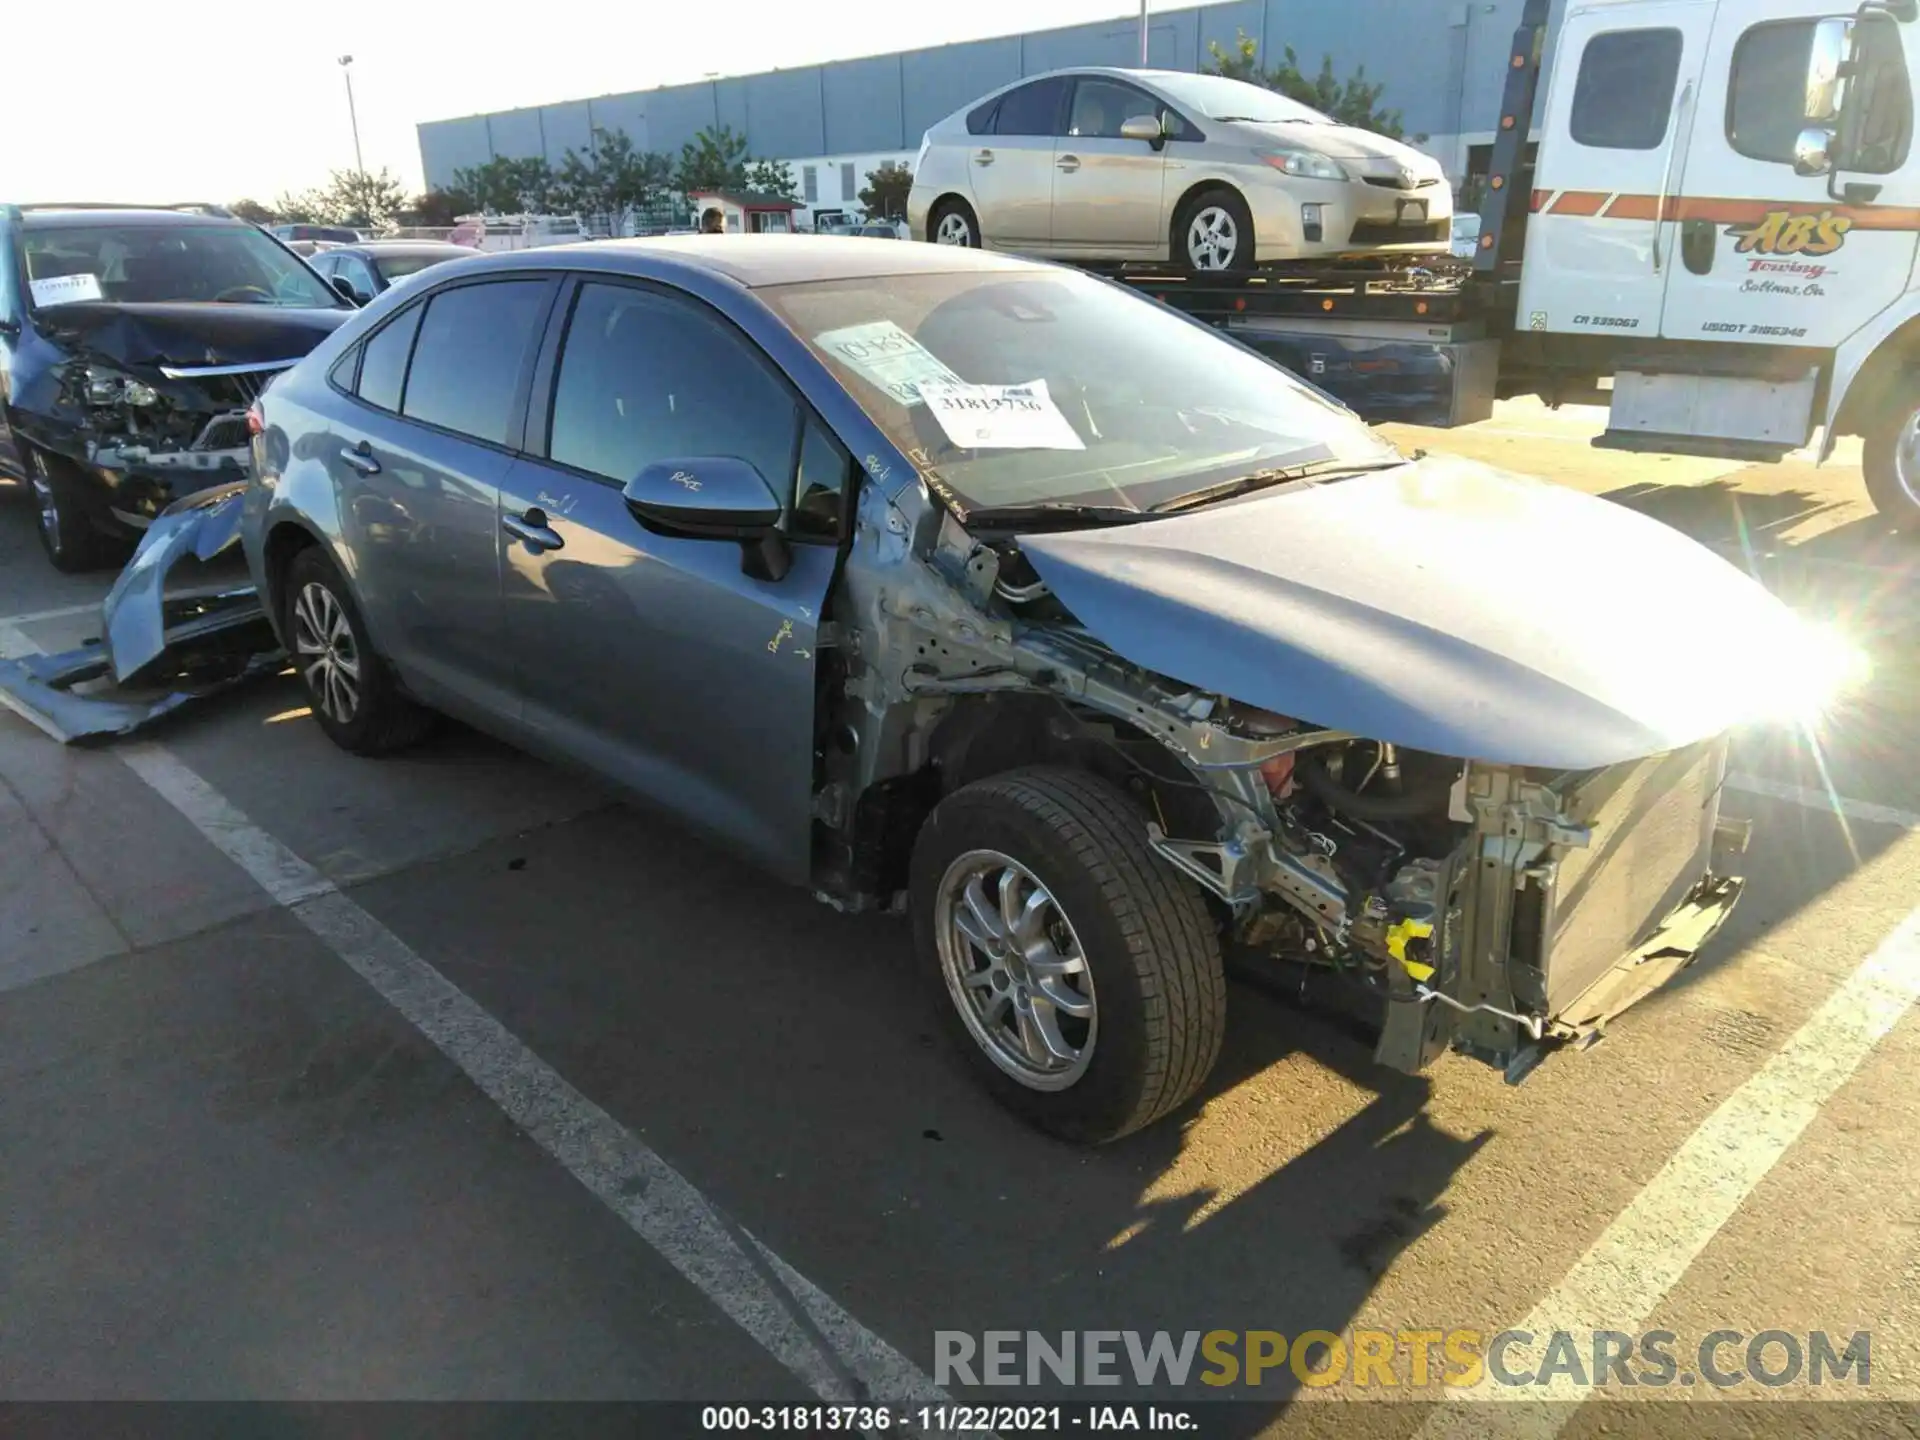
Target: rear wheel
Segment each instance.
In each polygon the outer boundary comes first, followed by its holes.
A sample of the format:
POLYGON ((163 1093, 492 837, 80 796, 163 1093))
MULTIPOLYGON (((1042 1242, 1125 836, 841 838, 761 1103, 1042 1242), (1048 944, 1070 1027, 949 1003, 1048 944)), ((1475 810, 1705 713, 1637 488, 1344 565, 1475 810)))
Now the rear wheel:
POLYGON ((1251 214, 1242 196, 1230 189, 1218 187, 1193 196, 1175 216, 1172 239, 1175 262, 1194 272, 1238 272, 1252 269, 1254 261, 1254 232, 1251 214))
POLYGON ((89 518, 83 500, 83 481, 66 460, 33 447, 27 457, 29 485, 36 510, 36 531, 43 549, 55 568, 66 573, 81 573, 124 559, 130 546, 99 533, 89 518))
POLYGON ((354 599, 338 570, 316 545, 296 553, 285 572, 283 630, 294 664, 308 691, 315 719, 335 744, 352 753, 371 756, 392 752, 419 741, 432 729, 435 716, 401 692, 389 666, 373 648, 354 599))
POLYGON ((1194 1094, 1216 1061, 1225 1027, 1224 975, 1216 934, 1198 889, 1159 859, 1147 844, 1145 819, 1124 793, 1100 778, 1073 769, 1035 768, 976 782, 953 793, 934 811, 917 840, 912 863, 911 897, 920 962, 954 1038, 987 1088, 1007 1107, 1046 1132, 1081 1144, 1111 1141, 1154 1122, 1194 1094))
POLYGON ((1870 498, 1880 515, 1906 533, 1920 538, 1920 396, 1903 402, 1889 403, 1866 436, 1863 451, 1863 472, 1870 498))
POLYGON ((948 198, 938 203, 930 214, 928 224, 928 238, 934 243, 979 249, 981 243, 981 232, 977 218, 971 208, 963 200, 948 198))

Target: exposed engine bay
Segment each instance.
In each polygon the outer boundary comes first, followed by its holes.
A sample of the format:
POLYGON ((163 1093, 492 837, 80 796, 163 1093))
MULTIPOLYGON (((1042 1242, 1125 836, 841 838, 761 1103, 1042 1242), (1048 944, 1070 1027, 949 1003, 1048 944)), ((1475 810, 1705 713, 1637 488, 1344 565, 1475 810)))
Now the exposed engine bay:
POLYGON ((824 692, 832 734, 817 815, 869 853, 827 870, 824 897, 843 904, 884 881, 886 865, 934 794, 914 787, 931 769, 943 790, 1020 763, 1073 763, 1104 772, 1138 796, 1152 849, 1212 896, 1225 942, 1256 964, 1339 977, 1372 995, 1383 1017, 1377 1059, 1414 1073, 1451 1048, 1490 1063, 1517 1081, 1552 1047, 1595 1038, 1608 1021, 1691 960, 1732 907, 1742 882, 1714 873, 1714 853, 1744 848, 1741 827, 1720 824, 1717 804, 1729 746, 1725 734, 1639 760, 1576 771, 1498 764, 1408 749, 1178 683, 1123 659, 1088 631, 1036 575, 1014 543, 981 544, 945 516, 931 558, 953 590, 869 591, 849 566, 856 641, 833 652, 841 688, 824 692), (878 813, 895 800, 908 812, 897 824, 878 813))

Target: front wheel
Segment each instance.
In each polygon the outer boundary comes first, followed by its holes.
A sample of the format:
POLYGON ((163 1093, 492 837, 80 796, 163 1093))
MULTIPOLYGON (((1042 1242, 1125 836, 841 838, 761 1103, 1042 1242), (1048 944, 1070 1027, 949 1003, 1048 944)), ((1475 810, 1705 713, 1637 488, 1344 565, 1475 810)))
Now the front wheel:
POLYGON ((1175 217, 1172 237, 1174 260, 1192 272, 1243 272, 1254 268, 1254 233, 1252 217, 1244 199, 1235 191, 1221 187, 1204 191, 1187 202, 1175 217))
POLYGON ((1159 859, 1147 843, 1145 819, 1124 793, 1096 776, 1068 769, 1032 768, 960 788, 937 807, 915 844, 910 894, 920 963, 955 1040, 995 1098, 1038 1128, 1079 1144, 1111 1141, 1148 1125, 1190 1098, 1218 1060, 1225 1019, 1224 973, 1216 933, 1198 890, 1159 859))
POLYGON ((1866 435, 1863 450, 1863 471, 1868 494, 1878 514, 1907 533, 1920 538, 1920 398, 1901 404, 1890 404, 1866 435))
POLYGON ((36 510, 36 533, 50 563, 62 573, 82 573, 125 558, 130 546, 101 534, 89 520, 81 493, 83 480, 65 460, 33 448, 26 455, 30 489, 36 510))

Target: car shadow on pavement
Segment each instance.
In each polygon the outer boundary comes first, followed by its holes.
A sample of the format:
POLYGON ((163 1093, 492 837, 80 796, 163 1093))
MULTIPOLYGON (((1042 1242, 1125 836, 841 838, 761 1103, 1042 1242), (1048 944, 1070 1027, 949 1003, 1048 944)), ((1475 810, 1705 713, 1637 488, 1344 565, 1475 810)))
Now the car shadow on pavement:
MULTIPOLYGON (((1442 1195, 1490 1134, 1452 1135, 1428 1119, 1429 1083, 1374 1067, 1371 1039, 1330 1011, 1234 983, 1223 1056, 1199 1098, 1154 1127, 1106 1148, 1081 1150, 1032 1131, 993 1104, 950 1044, 902 921, 840 915, 754 874, 646 812, 616 806, 353 892, 591 1099, 625 1122, 750 1230, 938 1379, 936 1331, 1117 1331, 1248 1331, 1342 1330, 1353 1322, 1394 1260, 1447 1218, 1442 1195)), ((945 1382, 971 1399, 1035 1403, 1043 1398, 1243 1400, 1251 1434, 1300 1383, 1282 1364, 1253 1386, 1200 1384, 1208 1363, 1195 1353, 1186 1385, 1138 1387, 1118 1341, 1118 1387, 1012 1390, 945 1382)))

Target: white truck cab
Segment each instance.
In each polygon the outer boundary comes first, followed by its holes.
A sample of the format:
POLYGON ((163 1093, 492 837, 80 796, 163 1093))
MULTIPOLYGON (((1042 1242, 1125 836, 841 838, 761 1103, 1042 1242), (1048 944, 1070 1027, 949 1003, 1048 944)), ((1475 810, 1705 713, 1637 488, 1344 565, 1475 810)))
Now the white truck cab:
POLYGON ((1873 0, 1842 12, 1829 0, 1573 0, 1564 15, 1545 97, 1514 329, 1540 338, 1568 370, 1615 377, 1606 444, 1621 448, 1772 458, 1811 444, 1824 460, 1841 432, 1865 435, 1867 483, 1877 507, 1892 518, 1920 524, 1920 264, 1920 150, 1914 146, 1913 77, 1920 72, 1920 20, 1915 0, 1873 0))

